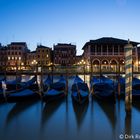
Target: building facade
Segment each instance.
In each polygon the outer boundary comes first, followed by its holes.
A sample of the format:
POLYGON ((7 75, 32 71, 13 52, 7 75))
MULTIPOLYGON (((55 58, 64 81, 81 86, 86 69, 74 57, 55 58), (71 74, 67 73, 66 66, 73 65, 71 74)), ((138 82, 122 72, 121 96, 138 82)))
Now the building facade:
POLYGON ((54 64, 59 65, 65 65, 63 66, 67 65, 71 65, 75 64, 76 56, 76 45, 68 44, 63 44, 59 43, 56 45, 54 45, 54 64))
MULTIPOLYGON (((124 71, 125 59, 124 49, 125 45, 129 42, 126 40, 125 40, 114 38, 113 38, 106 37, 95 40, 91 40, 85 44, 83 48, 84 52, 83 56, 85 60, 87 65, 92 65, 92 67, 91 67, 93 71, 100 71, 98 70, 107 71, 113 71, 115 72, 120 71, 124 71)), ((131 41, 130 43, 132 44, 134 48, 133 49, 133 58, 134 70, 137 71, 138 71, 138 58, 137 45, 140 43, 131 41)))
POLYGON ((7 51, 6 49, 7 53, 7 68, 10 69, 14 70, 15 69, 18 67, 19 70, 21 68, 21 66, 25 65, 27 57, 28 56, 26 56, 29 50, 28 50, 26 42, 12 42, 11 44, 7 45, 7 51))
POLYGON ((5 46, 0 45, 0 65, 1 69, 0 67, 1 71, 6 65, 7 61, 7 47, 5 46))
POLYGON ((28 52, 27 54, 27 58, 26 65, 28 66, 30 66, 35 65, 33 64, 37 62, 36 55, 36 51, 30 51, 32 52, 28 52))
POLYGON ((42 66, 47 66, 51 64, 52 60, 52 49, 48 47, 42 45, 38 45, 36 51, 36 59, 39 66, 44 65, 42 66))

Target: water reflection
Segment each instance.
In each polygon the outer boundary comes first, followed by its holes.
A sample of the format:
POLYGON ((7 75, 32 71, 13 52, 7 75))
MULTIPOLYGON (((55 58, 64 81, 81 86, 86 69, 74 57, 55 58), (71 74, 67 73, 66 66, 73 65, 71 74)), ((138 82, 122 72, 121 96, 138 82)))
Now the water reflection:
POLYGON ((131 114, 127 115, 125 117, 125 134, 124 132, 125 136, 125 140, 128 139, 130 140, 134 138, 131 138, 131 135, 134 135, 132 133, 131 126, 132 128, 131 123, 131 114))
POLYGON ((77 124, 79 130, 81 126, 87 112, 88 108, 89 101, 88 103, 88 101, 83 104, 78 104, 74 101, 72 101, 74 111, 77 123, 77 124))
POLYGON ((134 100, 132 104, 133 106, 134 107, 140 112, 140 101, 136 100, 135 102, 134 100))
MULTIPOLYGON (((90 98, 89 103, 82 105, 84 106, 79 106, 73 103, 70 96, 71 92, 70 91, 74 78, 72 76, 69 80, 69 94, 67 100, 55 102, 48 104, 40 101, 38 102, 33 102, 19 103, 15 104, 11 103, 0 104, 0 113, 1 117, 0 122, 0 138, 3 140, 10 140, 8 139, 21 140, 29 139, 38 140, 44 140, 49 139, 54 140, 58 139, 65 140, 78 140, 76 139, 85 140, 101 140, 105 139, 110 140, 119 140, 119 136, 122 132, 122 134, 126 134, 139 133, 140 127, 138 123, 139 122, 140 108, 140 103, 133 102, 132 115, 130 116, 126 115, 125 110, 125 104, 124 100, 117 100, 115 104, 107 104, 102 102, 98 102, 90 98)), ((86 82, 89 82, 89 78, 86 76, 85 78, 86 82)), ((25 77, 27 81, 30 76, 25 77)), ((59 78, 54 77, 57 79, 59 78)))
POLYGON ((23 112, 30 108, 32 106, 37 102, 35 101, 29 101, 27 102, 20 102, 16 103, 10 111, 7 116, 6 123, 9 124, 11 122, 13 122, 11 121, 23 112))
POLYGON ((45 103, 45 104, 42 111, 41 127, 42 130, 44 127, 52 116, 57 110, 60 106, 65 100, 66 99, 60 99, 62 100, 54 101, 49 103, 45 103))
POLYGON ((115 104, 111 104, 99 101, 98 102, 99 106, 100 106, 104 113, 107 117, 110 123, 111 123, 112 129, 113 131, 115 129, 116 123, 116 111, 115 104))

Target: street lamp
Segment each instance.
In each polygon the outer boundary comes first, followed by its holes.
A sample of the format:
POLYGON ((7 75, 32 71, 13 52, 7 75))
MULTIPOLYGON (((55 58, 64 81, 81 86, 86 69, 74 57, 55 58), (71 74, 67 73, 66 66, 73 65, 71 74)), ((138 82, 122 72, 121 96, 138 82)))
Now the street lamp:
POLYGON ((84 75, 84 83, 85 81, 85 66, 86 62, 82 59, 80 63, 81 64, 83 65, 84 75))
POLYGON ((38 62, 35 60, 34 59, 31 63, 32 65, 36 67, 36 71, 34 72, 37 72, 37 66, 38 62))

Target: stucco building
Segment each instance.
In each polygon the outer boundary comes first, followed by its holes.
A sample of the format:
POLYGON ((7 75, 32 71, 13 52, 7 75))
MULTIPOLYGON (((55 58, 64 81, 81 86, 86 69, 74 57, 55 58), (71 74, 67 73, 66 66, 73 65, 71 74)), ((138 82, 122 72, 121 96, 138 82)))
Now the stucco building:
POLYGON ((54 45, 54 64, 59 65, 65 65, 63 66, 67 65, 71 65, 75 64, 76 58, 76 45, 68 44, 59 43, 56 45, 54 45))
POLYGON ((28 51, 29 51, 27 47, 27 46, 26 42, 12 42, 11 44, 7 45, 7 51, 6 49, 7 53, 7 68, 12 69, 16 69, 17 66, 19 70, 20 67, 21 69, 21 65, 23 66, 25 65, 27 56, 26 56, 28 51))

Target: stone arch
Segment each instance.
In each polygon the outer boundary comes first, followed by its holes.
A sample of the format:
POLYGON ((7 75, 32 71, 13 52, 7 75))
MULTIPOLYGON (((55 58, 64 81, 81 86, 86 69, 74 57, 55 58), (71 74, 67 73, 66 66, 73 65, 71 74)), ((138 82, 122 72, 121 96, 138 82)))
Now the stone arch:
POLYGON ((110 62, 111 65, 117 65, 118 63, 119 62, 115 59, 111 59, 110 62))
POLYGON ((109 60, 105 59, 104 58, 101 62, 101 64, 105 65, 109 65, 109 60))
POLYGON ((124 65, 125 64, 125 60, 124 59, 120 59, 119 63, 121 64, 119 65, 124 65))
POLYGON ((100 60, 98 59, 94 59, 92 62, 93 65, 99 65, 100 64, 100 60))

